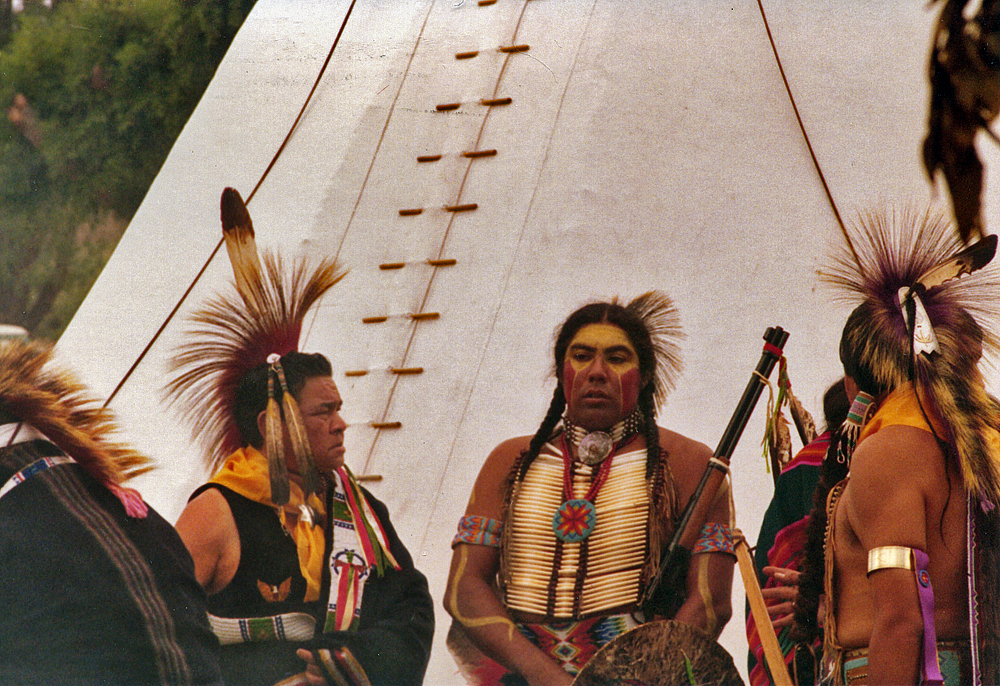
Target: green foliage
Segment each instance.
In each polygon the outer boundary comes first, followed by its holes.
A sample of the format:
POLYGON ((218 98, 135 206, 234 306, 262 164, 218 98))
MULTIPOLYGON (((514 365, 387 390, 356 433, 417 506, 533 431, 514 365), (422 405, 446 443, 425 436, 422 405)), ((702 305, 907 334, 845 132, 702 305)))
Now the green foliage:
POLYGON ((252 6, 253 1, 187 0, 65 0, 50 11, 35 9, 18 15, 12 40, 0 51, 0 103, 6 108, 21 93, 34 111, 34 135, 0 118, 0 293, 0 322, 21 324, 37 337, 57 338, 85 295, 138 206, 207 85, 233 36, 252 6))

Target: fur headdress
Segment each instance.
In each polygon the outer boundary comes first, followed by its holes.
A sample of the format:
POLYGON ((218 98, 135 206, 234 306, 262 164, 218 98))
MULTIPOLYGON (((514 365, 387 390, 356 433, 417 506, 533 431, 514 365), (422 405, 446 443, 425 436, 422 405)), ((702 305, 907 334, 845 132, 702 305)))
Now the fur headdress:
POLYGON ((172 374, 166 393, 192 425, 194 437, 207 445, 206 464, 213 471, 217 470, 231 453, 244 445, 236 421, 237 389, 242 379, 252 370, 267 363, 270 367, 265 445, 272 479, 272 500, 279 505, 288 499, 282 439, 282 421, 288 429, 306 482, 305 491, 314 492, 311 452, 294 399, 287 390, 279 358, 298 349, 302 325, 308 310, 346 273, 333 261, 325 258, 312 268, 301 258, 288 268, 280 255, 266 253, 258 259, 251 219, 238 192, 227 187, 221 201, 224 238, 234 270, 235 288, 213 297, 191 315, 192 326, 170 365, 172 374))
POLYGON ((118 431, 112 412, 101 405, 71 373, 53 364, 51 347, 37 342, 10 342, 0 345, 0 409, 10 413, 39 431, 95 478, 109 486, 114 487, 152 468, 149 459, 115 437, 118 431))
POLYGON ((1000 277, 995 265, 989 265, 996 247, 996 236, 990 236, 964 250, 957 233, 941 213, 908 209, 875 211, 860 215, 856 225, 846 234, 847 244, 823 278, 844 291, 845 299, 859 305, 845 330, 841 348, 849 347, 877 392, 886 392, 912 381, 920 398, 926 398, 946 425, 948 435, 942 437, 960 466, 966 489, 1000 503, 1000 466, 988 440, 999 418, 996 402, 987 394, 977 367, 980 357, 992 358, 1000 348, 995 328, 1000 314, 1000 277))

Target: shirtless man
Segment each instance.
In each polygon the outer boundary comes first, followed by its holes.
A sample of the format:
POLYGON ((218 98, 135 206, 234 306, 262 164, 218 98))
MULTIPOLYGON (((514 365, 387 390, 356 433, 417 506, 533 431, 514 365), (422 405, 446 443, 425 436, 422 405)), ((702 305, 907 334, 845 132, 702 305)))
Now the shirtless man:
MULTIPOLYGON (((602 644, 647 619, 638 611, 651 571, 657 567, 679 510, 692 494, 712 453, 707 446, 655 425, 655 411, 677 369, 676 357, 654 343, 657 317, 675 318, 670 300, 652 292, 625 306, 613 302, 593 303, 575 311, 562 326, 554 349, 558 384, 549 412, 535 436, 515 437, 495 447, 482 468, 457 534, 444 606, 456 621, 448 642, 471 684, 493 684, 510 671, 522 678, 506 677, 503 683, 566 684, 602 644), (606 446, 595 455, 587 446, 596 432, 610 437, 606 446), (572 647, 570 657, 558 651, 560 645, 572 647)), ((731 614, 730 598, 733 564, 728 493, 720 494, 696 546, 687 578, 686 599, 672 618, 692 623, 716 638, 731 614)), ((672 611, 656 608, 657 617, 672 611)))
POLYGON ((997 406, 986 393, 977 365, 985 344, 994 341, 965 308, 990 277, 988 271, 930 286, 920 282, 921 274, 933 274, 955 248, 941 237, 952 229, 929 214, 919 218, 905 213, 878 218, 854 244, 866 265, 855 274, 841 273, 837 282, 864 296, 845 324, 840 347, 849 397, 856 397, 849 416, 858 432, 844 431, 839 454, 850 463, 849 476, 831 491, 827 508, 829 526, 826 537, 826 663, 834 668, 833 680, 853 684, 915 684, 942 678, 945 684, 996 683, 996 645, 985 651, 970 639, 969 579, 981 597, 975 618, 982 639, 994 641, 995 565, 983 567, 983 560, 994 556, 995 541, 977 544, 969 569, 967 534, 978 535, 983 524, 995 531, 1000 437, 996 430, 997 406))

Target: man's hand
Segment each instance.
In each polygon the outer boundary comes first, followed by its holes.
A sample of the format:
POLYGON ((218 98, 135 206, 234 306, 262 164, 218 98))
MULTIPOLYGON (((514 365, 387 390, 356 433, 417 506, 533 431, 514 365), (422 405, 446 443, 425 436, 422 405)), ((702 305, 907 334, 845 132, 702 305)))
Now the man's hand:
POLYGON ((794 620, 794 604, 798 597, 798 587, 800 576, 800 572, 791 569, 769 566, 763 568, 763 573, 773 579, 778 585, 761 589, 775 631, 779 631, 785 627, 790 626, 794 620))
POLYGON ((322 668, 318 665, 312 652, 305 649, 297 649, 296 655, 306 663, 306 669, 305 674, 307 683, 311 686, 327 686, 328 683, 323 675, 322 668))

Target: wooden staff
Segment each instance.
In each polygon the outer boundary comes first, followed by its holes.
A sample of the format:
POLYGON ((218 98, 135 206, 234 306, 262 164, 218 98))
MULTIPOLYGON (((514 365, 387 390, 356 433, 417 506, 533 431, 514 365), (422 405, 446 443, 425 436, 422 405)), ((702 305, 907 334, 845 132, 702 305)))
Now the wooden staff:
POLYGON ((762 645, 766 662, 773 680, 776 686, 794 686, 790 675, 761 591, 754 562, 751 557, 749 546, 741 532, 737 530, 734 534, 737 558, 749 605, 762 645))
POLYGON ((728 471, 729 461, 755 407, 770 374, 781 356, 789 334, 780 327, 768 327, 763 337, 765 343, 762 355, 734 413, 697 487, 681 516, 675 534, 663 556, 657 573, 653 578, 641 603, 646 618, 653 618, 656 608, 667 608, 667 617, 673 617, 683 603, 692 548, 713 503, 717 492, 728 471))

